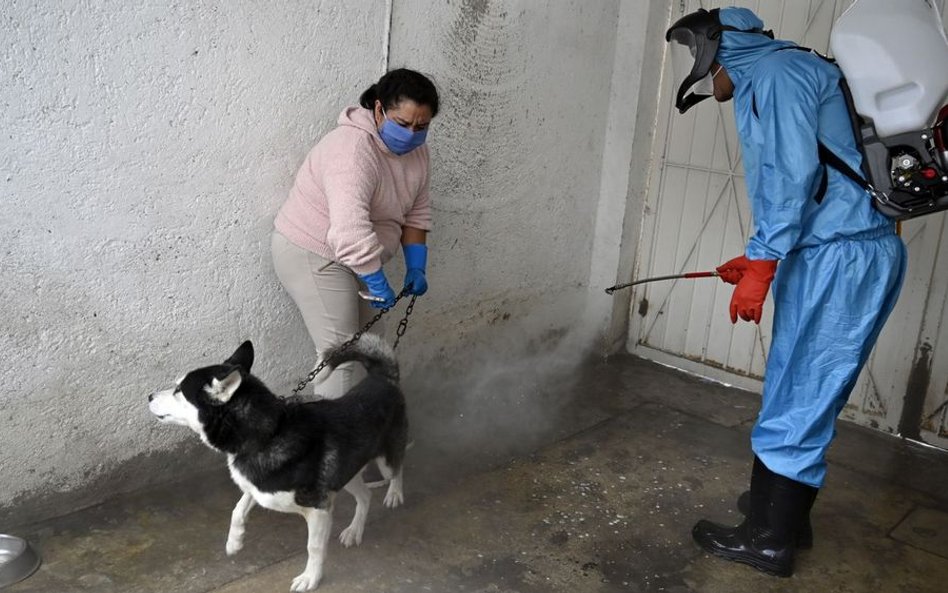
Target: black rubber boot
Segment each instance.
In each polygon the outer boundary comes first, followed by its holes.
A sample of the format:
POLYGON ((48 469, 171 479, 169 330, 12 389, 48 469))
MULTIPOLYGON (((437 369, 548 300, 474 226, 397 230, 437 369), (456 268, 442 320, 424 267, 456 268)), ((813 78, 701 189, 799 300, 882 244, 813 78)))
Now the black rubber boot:
MULTIPOLYGON (((815 500, 818 489, 810 501, 805 514, 801 522, 797 528, 797 537, 796 546, 798 550, 808 550, 813 548, 813 533, 810 518, 810 511, 815 500)), ((737 508, 742 515, 747 516, 750 508, 750 491, 748 490, 742 493, 737 500, 737 508)))
POLYGON ((729 560, 747 564, 766 573, 787 578, 792 575, 798 525, 815 497, 816 489, 771 472, 756 456, 751 481, 749 514, 738 527, 726 527, 704 520, 699 521, 693 529, 693 539, 706 551, 729 560))

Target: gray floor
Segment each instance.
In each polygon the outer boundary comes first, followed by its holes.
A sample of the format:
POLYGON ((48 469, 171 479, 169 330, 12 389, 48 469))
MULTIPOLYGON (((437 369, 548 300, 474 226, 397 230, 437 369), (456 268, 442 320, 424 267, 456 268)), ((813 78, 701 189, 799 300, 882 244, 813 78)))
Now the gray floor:
MULTIPOLYGON (((781 580, 706 556, 690 540, 690 527, 701 516, 737 523, 734 501, 746 485, 751 458, 748 447, 749 426, 756 413, 756 396, 703 382, 645 361, 623 356, 554 377, 513 368, 508 374, 481 375, 476 389, 470 389, 471 374, 455 374, 437 390, 409 384, 415 442, 406 471, 406 506, 393 510, 384 509, 377 491, 362 547, 346 549, 332 539, 320 591, 533 593, 553 591, 710 592, 792 591, 835 592, 943 592, 948 581, 948 455, 844 425, 831 452, 830 476, 814 507, 815 549, 800 553, 796 576, 781 580)), ((233 559, 223 555, 230 511, 239 494, 222 469, 201 478, 125 496, 79 513, 16 529, 40 547, 46 560, 37 575, 9 589, 11 593, 50 591, 243 593, 286 590, 305 564, 305 527, 302 519, 256 509, 250 516, 243 551, 233 559)), ((353 506, 344 494, 335 508, 334 536, 348 523, 353 506)))

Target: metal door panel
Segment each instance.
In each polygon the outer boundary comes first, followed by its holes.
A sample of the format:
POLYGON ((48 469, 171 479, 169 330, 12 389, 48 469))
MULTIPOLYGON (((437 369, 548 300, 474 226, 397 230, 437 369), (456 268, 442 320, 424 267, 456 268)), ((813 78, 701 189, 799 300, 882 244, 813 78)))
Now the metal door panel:
MULTIPOLYGON (((663 79, 654 163, 650 176, 635 274, 637 278, 710 269, 743 252, 752 224, 745 190, 741 158, 731 104, 714 104, 711 99, 681 116, 673 107, 672 77, 669 71, 663 79)), ((842 417, 888 432, 898 432, 913 370, 919 368, 919 346, 929 344, 930 379, 922 412, 922 432, 925 439, 943 445, 948 441, 948 329, 946 288, 937 273, 948 274, 948 255, 937 257, 948 245, 944 214, 905 223, 903 237, 911 254, 907 279, 899 302, 855 388, 842 417)), ((727 311, 733 288, 714 279, 675 281, 639 286, 630 294, 633 301, 629 350, 706 376, 758 390, 770 341, 771 301, 767 303, 760 327, 748 323, 730 324, 727 311)), ((755 10, 778 37, 797 40, 802 44, 826 53, 831 25, 849 4, 846 0, 812 0, 808 2, 762 0, 735 3, 755 10)), ((678 2, 673 20, 700 7, 711 8, 733 2, 678 2)))

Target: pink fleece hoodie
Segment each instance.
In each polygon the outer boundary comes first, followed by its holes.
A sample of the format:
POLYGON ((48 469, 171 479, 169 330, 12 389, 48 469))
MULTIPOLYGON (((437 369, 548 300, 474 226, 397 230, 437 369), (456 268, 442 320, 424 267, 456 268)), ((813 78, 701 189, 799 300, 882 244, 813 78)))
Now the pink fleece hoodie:
POLYGON ((395 155, 383 143, 378 133, 373 112, 361 107, 349 107, 340 114, 337 128, 325 135, 310 152, 298 172, 289 196, 277 214, 274 227, 292 243, 326 259, 342 263, 360 275, 375 272, 397 252, 404 226, 427 230, 431 227, 429 187, 429 153, 426 144, 402 156, 395 155))

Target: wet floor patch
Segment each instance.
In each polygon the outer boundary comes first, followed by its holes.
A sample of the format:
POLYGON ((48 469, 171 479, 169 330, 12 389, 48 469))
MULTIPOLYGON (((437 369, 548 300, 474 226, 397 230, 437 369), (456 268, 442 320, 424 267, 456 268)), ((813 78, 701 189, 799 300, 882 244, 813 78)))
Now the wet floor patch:
POLYGON ((945 511, 927 508, 915 508, 893 531, 890 536, 899 541, 937 555, 948 560, 948 515, 945 511))
MULTIPOLYGON (((381 507, 381 493, 376 490, 362 546, 344 549, 336 537, 352 516, 351 496, 339 495, 320 593, 507 593, 562 592, 633 593, 884 592, 941 593, 948 578, 948 564, 943 547, 948 496, 937 483, 948 470, 948 457, 907 449, 895 441, 843 428, 831 454, 829 477, 813 508, 814 550, 799 554, 795 576, 782 580, 703 554, 689 538, 692 524, 702 518, 737 524, 736 498, 747 486, 751 463, 746 392, 721 392, 713 406, 733 406, 707 415, 704 384, 641 360, 623 359, 586 368, 573 400, 566 400, 552 427, 531 446, 521 441, 512 449, 496 449, 483 459, 464 448, 471 443, 450 441, 450 431, 418 433, 406 467, 406 506, 394 510, 381 507), (906 479, 920 466, 928 475, 906 479), (926 491, 913 487, 925 478, 926 491)), ((165 593, 254 593, 285 590, 305 565, 306 527, 299 517, 255 509, 249 519, 244 549, 234 558, 224 556, 224 542, 237 490, 222 470, 204 478, 117 498, 108 504, 30 527, 23 533, 42 546, 46 563, 34 577, 10 588, 9 593, 165 593)), ((504 429, 515 433, 515 423, 500 423, 504 429)))

